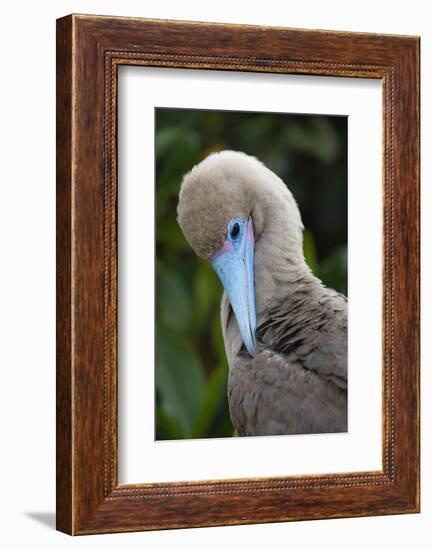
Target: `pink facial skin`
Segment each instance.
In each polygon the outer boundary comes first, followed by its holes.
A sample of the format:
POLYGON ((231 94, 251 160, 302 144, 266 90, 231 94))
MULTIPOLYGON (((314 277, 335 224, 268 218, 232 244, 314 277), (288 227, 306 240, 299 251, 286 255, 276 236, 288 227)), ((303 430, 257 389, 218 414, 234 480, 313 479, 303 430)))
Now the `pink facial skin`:
POLYGON ((231 251, 233 247, 231 241, 227 239, 226 239, 223 244, 209 259, 210 262, 212 262, 218 258, 220 256, 226 252, 227 252, 231 251))

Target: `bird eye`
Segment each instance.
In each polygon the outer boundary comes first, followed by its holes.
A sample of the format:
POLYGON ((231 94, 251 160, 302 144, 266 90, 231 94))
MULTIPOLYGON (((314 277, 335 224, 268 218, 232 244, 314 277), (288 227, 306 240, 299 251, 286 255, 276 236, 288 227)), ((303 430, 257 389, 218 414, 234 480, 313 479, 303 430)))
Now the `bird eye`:
POLYGON ((230 231, 230 236, 233 240, 234 239, 239 235, 240 231, 240 226, 238 222, 235 222, 232 227, 230 231))

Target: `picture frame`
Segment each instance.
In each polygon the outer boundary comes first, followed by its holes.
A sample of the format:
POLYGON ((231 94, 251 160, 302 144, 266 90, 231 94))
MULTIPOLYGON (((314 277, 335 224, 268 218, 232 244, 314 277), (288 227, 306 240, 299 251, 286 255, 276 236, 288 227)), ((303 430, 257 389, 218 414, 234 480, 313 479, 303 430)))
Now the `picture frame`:
POLYGON ((408 513, 419 512, 419 37, 401 36, 81 15, 71 15, 57 20, 57 468, 57 529, 72 535, 100 533, 408 513), (117 73, 121 65, 244 72, 273 73, 381 79, 383 92, 383 302, 382 306, 383 386, 382 470, 278 477, 214 479, 208 481, 164 482, 127 485, 118 483, 117 230, 117 73))

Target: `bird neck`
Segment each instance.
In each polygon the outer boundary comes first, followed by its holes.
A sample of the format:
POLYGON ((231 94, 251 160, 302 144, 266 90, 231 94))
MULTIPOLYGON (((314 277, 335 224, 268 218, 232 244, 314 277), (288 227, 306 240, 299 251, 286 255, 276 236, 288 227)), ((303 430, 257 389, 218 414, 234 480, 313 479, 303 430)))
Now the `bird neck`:
POLYGON ((266 217, 265 226, 255 244, 255 292, 257 324, 265 317, 265 313, 272 307, 277 305, 282 300, 303 291, 305 287, 320 286, 321 282, 312 273, 305 261, 303 253, 302 234, 302 229, 296 225, 290 228, 285 208, 277 208, 272 210, 271 216, 266 217))

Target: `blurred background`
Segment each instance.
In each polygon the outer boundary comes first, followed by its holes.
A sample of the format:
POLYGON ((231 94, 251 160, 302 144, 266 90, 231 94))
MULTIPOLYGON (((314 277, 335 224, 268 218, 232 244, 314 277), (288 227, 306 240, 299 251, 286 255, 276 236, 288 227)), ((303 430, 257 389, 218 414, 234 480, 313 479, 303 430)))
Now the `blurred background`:
POLYGON ((226 388, 228 371, 221 331, 219 314, 222 288, 210 265, 197 257, 187 243, 176 221, 176 208, 182 176, 211 152, 227 149, 242 151, 257 157, 286 182, 298 202, 304 225, 304 251, 307 262, 315 274, 327 285, 347 295, 347 117, 338 116, 240 112, 158 108, 156 114, 156 379, 156 440, 222 437, 235 436, 229 413, 226 388))

